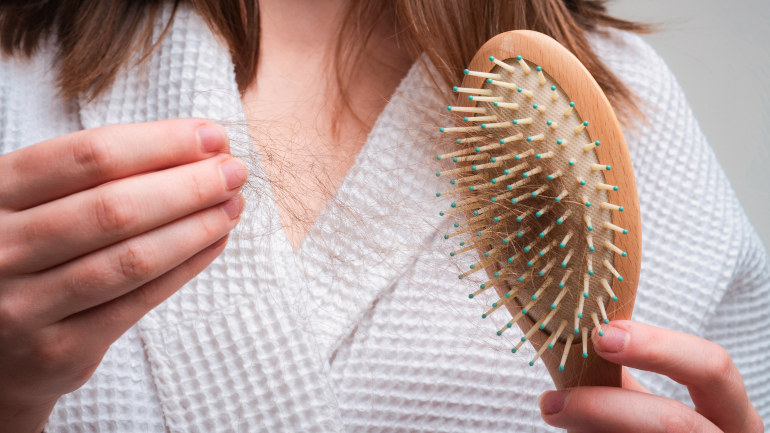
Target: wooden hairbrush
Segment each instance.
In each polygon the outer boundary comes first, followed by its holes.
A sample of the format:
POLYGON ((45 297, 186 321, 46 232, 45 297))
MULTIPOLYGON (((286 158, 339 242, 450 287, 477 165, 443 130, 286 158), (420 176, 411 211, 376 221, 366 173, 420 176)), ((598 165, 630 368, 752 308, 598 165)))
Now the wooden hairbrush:
POLYGON ((512 31, 495 36, 481 47, 466 70, 462 85, 454 88, 458 95, 457 104, 446 109, 458 115, 458 126, 439 128, 443 133, 452 135, 452 150, 436 157, 452 165, 435 174, 448 179, 449 189, 436 195, 451 195, 453 204, 441 214, 455 218, 454 231, 443 236, 459 245, 450 255, 479 256, 459 278, 482 276, 482 282, 470 298, 486 292, 492 302, 484 319, 505 305, 513 318, 497 332, 500 336, 516 322, 525 335, 511 351, 515 352, 528 340, 538 352, 529 365, 542 358, 558 388, 586 385, 621 386, 621 367, 597 357, 589 341, 592 331, 613 319, 630 319, 633 308, 641 260, 641 223, 633 170, 620 125, 606 96, 581 62, 563 46, 546 35, 530 31, 512 31))

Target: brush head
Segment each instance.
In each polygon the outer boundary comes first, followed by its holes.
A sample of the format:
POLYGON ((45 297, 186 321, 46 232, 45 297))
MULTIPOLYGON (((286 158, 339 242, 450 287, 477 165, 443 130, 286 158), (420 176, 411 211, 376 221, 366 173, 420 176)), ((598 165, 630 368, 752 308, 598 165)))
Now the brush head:
POLYGON ((588 358, 590 333, 613 318, 630 318, 639 268, 639 217, 633 173, 619 126, 606 98, 582 65, 568 51, 546 36, 532 32, 512 32, 498 36, 485 45, 465 72, 463 84, 452 89, 459 94, 458 104, 446 108, 460 116, 457 126, 440 128, 452 137, 453 149, 436 159, 451 162, 448 169, 436 174, 447 178, 450 189, 437 195, 451 195, 454 199, 451 208, 443 212, 455 219, 455 230, 444 237, 459 243, 452 256, 479 256, 459 278, 482 276, 479 288, 469 296, 474 297, 494 287, 497 293, 483 319, 505 306, 513 317, 497 332, 500 336, 517 322, 526 333, 511 351, 516 352, 527 341, 533 340, 539 354, 530 363, 543 356, 553 374, 568 367, 572 345, 582 346, 580 358, 588 358), (545 352, 556 345, 563 349, 557 356, 545 352))

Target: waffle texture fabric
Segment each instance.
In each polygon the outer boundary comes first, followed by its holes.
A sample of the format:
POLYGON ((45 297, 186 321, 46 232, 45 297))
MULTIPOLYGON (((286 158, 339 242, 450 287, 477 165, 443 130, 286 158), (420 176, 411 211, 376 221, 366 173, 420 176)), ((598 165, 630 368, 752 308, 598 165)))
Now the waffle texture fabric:
MULTIPOLYGON (((553 385, 543 365, 527 366, 533 352, 528 346, 514 356, 509 350, 520 335, 515 328, 498 338, 494 331, 511 317, 502 311, 483 322, 479 316, 490 300, 466 298, 471 284, 456 280, 457 269, 468 264, 448 259, 449 245, 440 236, 450 228, 437 212, 448 204, 434 194, 445 188, 434 175, 435 150, 429 145, 443 100, 419 63, 412 68, 380 116, 349 173, 297 252, 293 251, 281 227, 271 189, 247 132, 229 54, 198 16, 182 6, 172 26, 144 67, 126 69, 106 92, 94 100, 59 101, 55 96, 52 46, 29 59, 0 59, 0 151, 4 153, 79 129, 196 115, 229 124, 234 154, 250 161, 251 180, 244 192, 248 205, 224 253, 205 271, 145 317, 113 345, 92 378, 80 389, 59 399, 46 430, 50 432, 327 432, 350 431, 419 432, 555 432, 541 420, 536 399, 553 385)), ((751 400, 766 420, 770 415, 770 313, 770 267, 764 250, 696 122, 678 84, 661 59, 638 36, 613 31, 592 37, 592 45, 607 64, 643 101, 649 124, 630 124, 624 130, 634 165, 642 211, 643 239, 642 268, 634 319, 708 338, 726 347, 743 375, 751 400)), ((685 388, 665 378, 638 371, 637 378, 653 392, 688 402, 685 388)), ((167 13, 154 28, 160 35, 167 13)))

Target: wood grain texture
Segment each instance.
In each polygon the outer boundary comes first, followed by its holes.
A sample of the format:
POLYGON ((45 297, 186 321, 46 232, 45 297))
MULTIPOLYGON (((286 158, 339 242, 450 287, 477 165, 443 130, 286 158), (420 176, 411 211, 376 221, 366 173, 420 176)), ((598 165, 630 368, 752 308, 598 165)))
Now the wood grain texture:
MULTIPOLYGON (((496 65, 488 60, 490 56, 503 60, 520 55, 526 60, 543 67, 575 103, 580 119, 591 119, 587 131, 593 140, 601 138, 603 145, 596 148, 599 162, 613 166, 611 170, 604 173, 606 183, 620 186, 619 191, 608 191, 610 203, 623 203, 624 212, 612 212, 612 223, 630 230, 627 235, 613 234, 613 243, 628 254, 628 259, 614 260, 613 265, 624 278, 623 282, 615 280, 612 287, 620 300, 611 304, 607 313, 610 319, 629 319, 632 314, 640 270, 641 252, 641 225, 636 185, 630 158, 620 126, 608 99, 588 71, 576 57, 552 38, 540 33, 529 31, 513 31, 498 35, 484 44, 474 57, 468 68, 475 71, 488 72, 496 65)), ((546 351, 542 358, 558 388, 581 386, 621 386, 621 367, 605 361, 593 352, 592 343, 588 345, 588 358, 584 359, 580 350, 571 350, 564 371, 558 370, 563 344, 558 343, 556 348, 546 351)), ((484 82, 483 78, 466 75, 461 86, 480 88, 484 82)), ((547 335, 537 331, 530 340, 537 350, 546 340, 547 335)), ((526 316, 517 323, 524 332, 531 328, 533 322, 526 316)), ((460 96, 456 106, 473 106, 477 103, 460 96)), ((509 310, 513 316, 518 312, 518 307, 508 304, 509 310)), ((508 291, 508 287, 496 287, 501 296, 508 291)))

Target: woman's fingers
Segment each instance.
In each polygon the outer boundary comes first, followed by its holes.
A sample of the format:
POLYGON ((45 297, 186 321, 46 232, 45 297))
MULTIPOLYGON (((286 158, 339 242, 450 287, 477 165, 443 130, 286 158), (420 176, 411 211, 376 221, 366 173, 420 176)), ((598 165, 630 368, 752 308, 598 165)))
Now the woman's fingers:
POLYGON ((229 201, 183 218, 174 222, 92 253, 42 273, 26 277, 7 296, 13 295, 23 297, 22 307, 27 311, 27 326, 45 326, 69 316, 119 297, 132 290, 157 278, 176 267, 230 232, 238 222, 238 216, 243 207, 243 199, 237 195, 229 201))
POLYGON ((609 433, 625 432, 666 433, 683 433, 687 432, 714 433, 722 432, 714 424, 682 403, 650 394, 618 388, 600 387, 580 387, 572 389, 546 392, 541 397, 539 402, 543 418, 548 424, 576 432, 609 433))
POLYGON ((222 202, 233 196, 246 179, 247 171, 244 165, 225 154, 206 160, 122 179, 23 211, 10 214, 5 219, 7 234, 4 240, 4 249, 12 251, 0 265, 0 269, 12 270, 16 275, 40 271, 168 223, 182 217, 222 202))
POLYGON ((216 153, 227 150, 228 140, 223 127, 202 119, 174 119, 138 124, 117 125, 81 131, 59 137, 4 155, 0 157, 0 209, 13 210, 26 209, 113 180, 205 159, 216 153))
POLYGON ((103 331, 80 343, 85 354, 111 344, 148 312, 170 296, 209 265, 225 248, 227 237, 223 237, 214 243, 160 277, 118 298, 94 308, 72 316, 57 324, 62 332, 69 335, 89 335, 93 329, 99 329, 103 331))
POLYGON ((727 352, 717 344, 691 335, 646 325, 631 321, 615 321, 603 327, 604 336, 600 337, 595 334, 592 339, 597 354, 610 361, 626 366, 663 374, 682 384, 687 386, 697 411, 725 432, 755 432, 761 421, 749 400, 741 377, 727 352))

